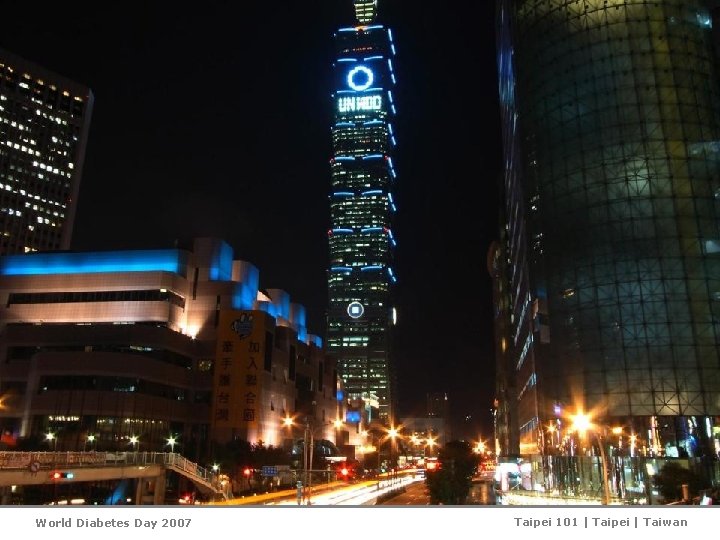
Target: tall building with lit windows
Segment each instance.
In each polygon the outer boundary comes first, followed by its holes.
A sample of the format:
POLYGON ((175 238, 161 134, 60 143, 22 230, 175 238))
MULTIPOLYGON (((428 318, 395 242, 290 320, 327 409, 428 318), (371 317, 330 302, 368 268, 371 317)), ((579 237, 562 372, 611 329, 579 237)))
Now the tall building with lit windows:
POLYGON ((583 0, 498 0, 498 61, 505 155, 504 206, 501 242, 490 251, 490 269, 496 281, 496 323, 499 367, 498 418, 504 422, 505 453, 555 455, 564 441, 557 436, 577 409, 592 412, 599 425, 615 427, 613 443, 631 456, 716 458, 720 453, 720 99, 718 62, 713 49, 711 2, 700 0, 583 0))
POLYGON ((377 2, 355 0, 357 26, 339 29, 335 35, 337 59, 334 65, 335 87, 333 95, 334 119, 332 134, 334 155, 331 161, 331 190, 330 195, 331 227, 328 232, 330 260, 328 275, 329 299, 327 341, 329 355, 336 359, 349 400, 365 400, 366 411, 377 410, 380 421, 391 422, 393 418, 391 331, 396 320, 391 291, 396 279, 392 266, 395 243, 392 228, 392 217, 395 207, 393 196, 396 175, 392 158, 395 141, 391 119, 395 113, 392 90, 395 80, 393 69, 394 46, 391 29, 376 23, 377 2))
POLYGON ((93 101, 90 89, 0 49, 0 254, 69 249, 70 245, 93 101))

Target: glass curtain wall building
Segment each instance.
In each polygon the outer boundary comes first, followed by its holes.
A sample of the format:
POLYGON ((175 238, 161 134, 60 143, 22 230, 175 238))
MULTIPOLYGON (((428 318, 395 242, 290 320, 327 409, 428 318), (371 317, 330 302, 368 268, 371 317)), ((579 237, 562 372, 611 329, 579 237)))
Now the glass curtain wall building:
POLYGON ((395 113, 392 90, 395 80, 393 69, 394 48, 391 29, 375 23, 376 2, 355 1, 357 26, 339 29, 335 34, 336 58, 334 65, 334 124, 332 128, 333 156, 331 160, 331 187, 330 200, 331 228, 328 232, 330 261, 328 276, 329 298, 327 342, 329 355, 335 358, 349 399, 364 402, 367 410, 377 409, 381 421, 392 421, 393 399, 392 391, 391 330, 396 318, 391 292, 396 278, 392 266, 395 243, 392 228, 392 216, 395 210, 393 192, 396 174, 391 156, 396 142, 390 119, 395 113))
POLYGON ((641 1, 637 0, 498 0, 500 97, 504 119, 505 170, 504 246, 497 252, 508 258, 502 278, 507 299, 501 342, 507 347, 505 370, 512 377, 515 397, 509 415, 517 418, 519 447, 508 452, 556 452, 563 443, 558 435, 567 425, 567 414, 581 407, 603 425, 617 427, 612 444, 637 455, 679 457, 717 456, 720 449, 720 364, 718 344, 720 336, 720 100, 708 2, 697 0, 641 1))

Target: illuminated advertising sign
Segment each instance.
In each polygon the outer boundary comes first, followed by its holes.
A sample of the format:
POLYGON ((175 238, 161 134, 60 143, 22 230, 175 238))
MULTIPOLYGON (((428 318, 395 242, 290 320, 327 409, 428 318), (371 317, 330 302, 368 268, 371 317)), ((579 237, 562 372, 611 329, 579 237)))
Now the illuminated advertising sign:
POLYGON ((374 80, 374 75, 371 69, 361 65, 355 67, 348 72, 347 79, 347 84, 352 90, 359 91, 364 91, 371 87, 374 80))
POLYGON ((337 105, 339 113, 346 113, 372 111, 377 111, 382 110, 383 104, 382 94, 377 94, 375 95, 369 95, 349 96, 345 95, 338 98, 337 105))

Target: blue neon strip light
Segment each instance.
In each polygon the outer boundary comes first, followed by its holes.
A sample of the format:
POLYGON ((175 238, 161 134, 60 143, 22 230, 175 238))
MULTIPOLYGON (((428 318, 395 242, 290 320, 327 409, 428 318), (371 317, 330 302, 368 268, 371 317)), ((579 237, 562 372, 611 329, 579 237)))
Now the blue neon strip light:
POLYGON ((393 41, 393 38, 392 31, 389 27, 388 30, 388 36, 391 42, 393 41))
POLYGON ((391 108, 393 115, 396 115, 397 113, 396 109, 394 105, 395 104, 391 104, 391 108))
POLYGON ((337 192, 333 193, 333 196, 354 196, 354 193, 352 192, 337 192))
POLYGON ((374 56, 366 57, 365 56, 364 61, 377 60, 379 59, 380 60, 384 59, 384 57, 380 55, 376 55, 374 56))
POLYGON ((363 123, 363 125, 367 126, 374 125, 379 125, 384 124, 384 122, 379 120, 371 120, 373 121, 368 121, 363 123))
POLYGON ((352 122, 338 122, 334 125, 337 127, 354 127, 356 123, 352 122))
POLYGON ((396 51, 395 46, 392 42, 391 45, 391 50, 393 55, 396 55, 396 51))
POLYGON ((388 123, 389 134, 390 132, 391 136, 393 133, 393 129, 392 124, 388 123))
POLYGON ((391 208, 393 212, 397 212, 397 206, 396 208, 395 204, 391 204, 391 208))
POLYGON ((331 267, 331 271, 334 272, 351 272, 353 268, 349 267, 331 267))
POLYGON ((358 31, 358 29, 354 27, 349 27, 351 28, 342 28, 337 31, 344 32, 354 32, 358 31))
POLYGON ((354 161, 355 159, 354 157, 346 156, 338 156, 334 158, 337 161, 354 161))
POLYGON ((333 234, 334 233, 352 233, 354 232, 353 229, 349 228, 336 228, 332 229, 333 234))
POLYGON ((371 154, 366 156, 363 156, 362 160, 372 159, 379 159, 385 157, 381 154, 371 154))
POLYGON ((174 273, 186 277, 187 253, 173 249, 162 250, 67 253, 52 253, 11 255, 0 257, 0 275, 8 276, 17 275, 54 275, 61 274, 162 271, 174 273))
POLYGON ((397 143, 396 140, 394 136, 391 136, 391 141, 394 147, 395 145, 396 147, 397 143))
POLYGON ((339 62, 357 62, 357 59, 353 58, 340 58, 336 60, 339 62))
POLYGON ((391 279, 393 283, 397 283, 397 279, 394 274, 391 268, 389 266, 388 268, 388 272, 391 279))
POLYGON ((388 193, 388 197, 390 202, 392 203, 394 202, 392 193, 388 193))
POLYGON ((382 92, 384 88, 376 87, 372 87, 362 90, 351 90, 345 89, 337 90, 336 93, 339 94, 361 94, 371 92, 382 92))
POLYGON ((390 59, 388 59, 388 66, 391 73, 395 70, 393 70, 392 60, 390 59))
POLYGON ((373 26, 369 26, 365 27, 365 30, 379 29, 383 29, 385 27, 382 25, 371 25, 373 26))
POLYGON ((393 103, 393 99, 391 91, 388 91, 388 97, 391 104, 393 103))
POLYGON ((397 177, 396 173, 394 169, 394 168, 391 167, 390 170, 392 177, 395 178, 397 177))
POLYGON ((391 79, 393 84, 396 84, 396 79, 394 73, 391 73, 391 79))
POLYGON ((370 227, 361 229, 362 234, 363 233, 374 232, 382 232, 384 228, 380 227, 370 227))
POLYGON ((369 265, 367 266, 363 267, 362 266, 361 271, 371 271, 382 270, 384 267, 381 265, 369 265))
POLYGON ((369 190, 361 193, 361 195, 368 195, 379 194, 383 194, 383 191, 381 190, 369 190))

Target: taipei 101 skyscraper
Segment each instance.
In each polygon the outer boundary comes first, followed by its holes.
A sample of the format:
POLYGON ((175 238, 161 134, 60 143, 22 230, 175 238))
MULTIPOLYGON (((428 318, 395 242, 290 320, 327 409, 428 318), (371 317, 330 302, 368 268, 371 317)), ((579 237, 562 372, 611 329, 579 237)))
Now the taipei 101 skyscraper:
POLYGON ((396 80, 393 70, 394 44, 391 30, 376 22, 377 0, 353 0, 357 22, 354 26, 339 29, 335 35, 336 54, 333 97, 334 123, 332 128, 333 154, 331 161, 330 215, 331 225, 328 235, 330 262, 328 272, 329 303, 327 336, 328 354, 337 360, 338 369, 344 383, 346 395, 352 402, 363 404, 366 419, 393 423, 393 400, 391 334, 397 317, 391 293, 396 279, 392 266, 395 243, 391 222, 395 211, 393 196, 396 179, 392 155, 396 143, 391 120, 395 113, 392 90, 396 80))

